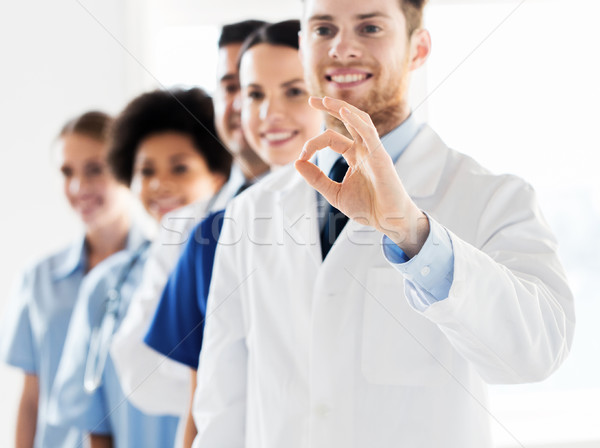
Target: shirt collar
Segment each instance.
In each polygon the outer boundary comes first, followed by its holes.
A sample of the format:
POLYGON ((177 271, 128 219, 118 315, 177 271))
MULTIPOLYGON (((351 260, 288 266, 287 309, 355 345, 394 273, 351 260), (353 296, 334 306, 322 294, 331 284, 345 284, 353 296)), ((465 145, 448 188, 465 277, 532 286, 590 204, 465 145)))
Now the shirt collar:
POLYGON ((53 275, 54 280, 60 280, 65 278, 80 269, 85 270, 86 257, 85 242, 85 238, 83 235, 79 240, 71 245, 67 250, 63 258, 54 266, 53 275))
MULTIPOLYGON (((406 148, 419 132, 422 126, 417 120, 412 112, 407 119, 398 126, 381 138, 382 143, 387 152, 395 163, 406 148)), ((326 148, 318 153, 317 164, 324 173, 328 175, 336 160, 341 156, 330 148, 326 148)))
MULTIPOLYGON (((70 246, 63 257, 54 268, 53 277, 55 281, 61 280, 71 275, 80 269, 86 271, 87 255, 85 240, 85 236, 81 236, 80 240, 70 246)), ((154 230, 150 222, 146 221, 143 217, 136 217, 132 219, 132 224, 129 230, 124 251, 130 253, 134 253, 144 244, 151 239, 154 230)))

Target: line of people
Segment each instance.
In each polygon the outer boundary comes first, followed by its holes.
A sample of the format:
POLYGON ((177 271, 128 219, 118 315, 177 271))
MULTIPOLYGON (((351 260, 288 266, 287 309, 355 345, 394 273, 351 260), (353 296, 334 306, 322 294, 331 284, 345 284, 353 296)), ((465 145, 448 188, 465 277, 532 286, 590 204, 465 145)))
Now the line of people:
POLYGON ((26 372, 16 431, 18 447, 225 447, 485 447, 491 445, 484 383, 535 381, 550 375, 568 354, 574 326, 573 302, 551 233, 543 219, 530 186, 514 176, 495 176, 467 157, 448 148, 429 126, 417 122, 406 100, 411 72, 423 65, 432 49, 428 32, 422 28, 423 0, 375 0, 363 4, 346 0, 306 0, 302 19, 273 23, 251 20, 224 26, 219 42, 218 85, 213 100, 200 89, 155 91, 134 98, 114 120, 99 112, 88 112, 67 123, 59 135, 64 194, 84 225, 84 234, 69 247, 36 263, 23 274, 2 329, 1 358, 26 372), (147 214, 135 213, 135 196, 147 214))

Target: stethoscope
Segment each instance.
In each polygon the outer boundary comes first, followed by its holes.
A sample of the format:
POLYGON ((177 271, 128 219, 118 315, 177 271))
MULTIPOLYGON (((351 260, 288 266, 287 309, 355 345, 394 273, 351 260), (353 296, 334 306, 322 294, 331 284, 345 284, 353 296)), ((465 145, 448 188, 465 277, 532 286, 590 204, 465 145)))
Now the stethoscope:
POLYGON ((151 243, 147 241, 141 245, 121 272, 119 277, 113 288, 108 291, 105 301, 105 311, 99 326, 93 329, 90 341, 90 345, 86 362, 84 377, 84 389, 89 393, 96 391, 102 383, 102 377, 110 349, 110 345, 115 328, 117 324, 122 300, 121 290, 129 275, 137 262, 151 243))

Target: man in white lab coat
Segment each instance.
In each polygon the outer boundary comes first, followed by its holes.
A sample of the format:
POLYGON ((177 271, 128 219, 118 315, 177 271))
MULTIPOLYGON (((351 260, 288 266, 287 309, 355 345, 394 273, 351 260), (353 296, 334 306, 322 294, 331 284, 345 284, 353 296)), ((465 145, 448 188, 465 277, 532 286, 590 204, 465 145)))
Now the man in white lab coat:
POLYGON ((229 204, 215 261, 193 413, 199 431, 194 447, 345 447, 408 447, 481 448, 491 446, 486 383, 515 383, 542 380, 552 373, 568 355, 574 327, 573 300, 556 252, 556 242, 539 209, 532 188, 518 177, 493 175, 470 158, 448 148, 428 125, 419 125, 407 106, 406 94, 410 72, 424 63, 430 51, 430 35, 421 28, 422 0, 306 0, 300 41, 306 77, 314 94, 329 98, 311 98, 311 104, 328 114, 328 130, 308 143, 294 167, 283 168, 229 204), (349 166, 344 178, 336 178, 341 153, 349 166), (347 225, 323 198, 350 218, 347 225))

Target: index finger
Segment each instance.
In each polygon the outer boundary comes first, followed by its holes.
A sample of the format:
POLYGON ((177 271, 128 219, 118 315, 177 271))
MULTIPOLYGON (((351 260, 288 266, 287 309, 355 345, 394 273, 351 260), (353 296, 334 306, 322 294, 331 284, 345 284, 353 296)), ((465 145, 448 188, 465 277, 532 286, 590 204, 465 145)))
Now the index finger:
POLYGON ((324 97, 321 102, 324 108, 328 111, 334 111, 336 115, 340 120, 344 121, 340 113, 341 109, 345 107, 358 116, 366 122, 372 125, 372 121, 370 115, 366 112, 352 105, 345 101, 338 99, 330 97, 324 97))
POLYGON ((329 147, 334 151, 344 156, 350 165, 354 162, 351 149, 353 144, 353 141, 333 130, 329 129, 321 134, 309 140, 305 143, 302 151, 299 156, 298 160, 308 160, 319 150, 329 147))

